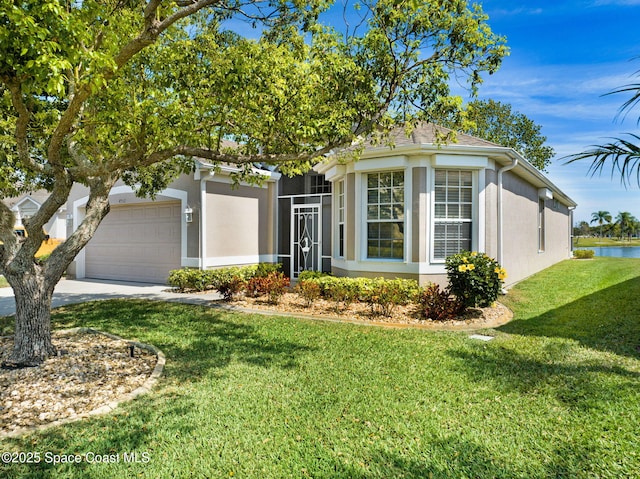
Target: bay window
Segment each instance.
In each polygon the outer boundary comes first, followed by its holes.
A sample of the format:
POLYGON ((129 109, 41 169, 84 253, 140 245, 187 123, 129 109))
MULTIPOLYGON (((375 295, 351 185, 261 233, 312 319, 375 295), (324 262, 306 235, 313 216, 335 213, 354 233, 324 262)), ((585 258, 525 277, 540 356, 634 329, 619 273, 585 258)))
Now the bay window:
POLYGON ((386 172, 370 173, 366 175, 367 186, 366 209, 367 259, 404 259, 404 215, 405 211, 404 190, 404 171, 384 171, 386 172))
POLYGON ((464 250, 470 250, 472 246, 473 216, 473 172, 468 170, 435 169, 434 173, 433 232, 433 259, 437 261, 443 261, 446 257, 464 250))

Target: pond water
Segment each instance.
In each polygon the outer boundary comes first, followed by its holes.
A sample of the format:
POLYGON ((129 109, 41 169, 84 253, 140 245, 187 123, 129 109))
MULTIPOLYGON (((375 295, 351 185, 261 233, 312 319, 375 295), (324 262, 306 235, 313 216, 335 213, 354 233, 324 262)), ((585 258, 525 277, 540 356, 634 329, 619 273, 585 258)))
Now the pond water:
POLYGON ((576 249, 589 249, 594 250, 596 256, 618 257, 631 258, 640 258, 640 246, 634 246, 624 247, 612 246, 610 247, 597 247, 575 248, 576 249))

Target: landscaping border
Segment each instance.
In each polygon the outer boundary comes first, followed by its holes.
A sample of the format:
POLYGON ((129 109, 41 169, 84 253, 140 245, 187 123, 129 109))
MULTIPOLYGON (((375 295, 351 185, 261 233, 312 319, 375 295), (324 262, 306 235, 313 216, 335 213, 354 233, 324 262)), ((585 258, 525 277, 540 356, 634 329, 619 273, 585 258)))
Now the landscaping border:
POLYGON ((146 350, 156 355, 157 361, 152 373, 142 385, 130 392, 126 393, 114 400, 91 411, 73 415, 69 417, 44 424, 36 426, 20 428, 9 432, 0 433, 0 438, 9 438, 18 437, 33 432, 37 432, 45 430, 49 428, 79 421, 86 418, 106 414, 113 411, 121 404, 132 400, 137 396, 148 393, 157 382, 163 371, 166 362, 166 358, 163 352, 155 346, 125 339, 113 334, 86 327, 80 327, 57 331, 63 335, 84 334, 100 334, 111 339, 125 341, 138 348, 146 350))
MULTIPOLYGON (((505 313, 493 320, 480 324, 451 324, 451 322, 439 323, 434 322, 408 323, 399 323, 361 319, 361 320, 328 315, 318 315, 295 312, 289 312, 272 309, 244 308, 230 304, 216 303, 209 306, 213 308, 234 312, 238 312, 250 314, 259 314, 267 316, 279 316, 310 320, 317 320, 329 322, 336 322, 394 329, 415 329, 441 331, 472 331, 495 328, 508 323, 513 319, 513 312, 508 308, 500 303, 505 308, 505 313)), ((464 323, 463 320, 458 323, 464 323)))

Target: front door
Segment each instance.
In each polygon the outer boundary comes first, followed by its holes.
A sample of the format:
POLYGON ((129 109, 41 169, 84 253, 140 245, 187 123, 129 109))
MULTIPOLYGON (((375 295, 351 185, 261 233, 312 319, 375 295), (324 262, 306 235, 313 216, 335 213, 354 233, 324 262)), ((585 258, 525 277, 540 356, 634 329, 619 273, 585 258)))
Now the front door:
POLYGON ((291 278, 298 278, 300 272, 306 270, 317 271, 321 270, 322 235, 321 224, 322 226, 320 205, 313 205, 299 204, 293 206, 292 225, 291 229, 292 239, 292 250, 291 278))

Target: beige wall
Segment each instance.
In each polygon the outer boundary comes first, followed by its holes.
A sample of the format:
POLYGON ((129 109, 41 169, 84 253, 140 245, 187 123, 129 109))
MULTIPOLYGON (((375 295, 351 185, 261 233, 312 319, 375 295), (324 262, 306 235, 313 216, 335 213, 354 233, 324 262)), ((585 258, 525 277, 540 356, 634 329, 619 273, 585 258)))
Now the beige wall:
POLYGON ((497 205, 497 174, 496 170, 490 169, 485 169, 485 232, 485 245, 484 252, 491 257, 495 258, 498 256, 497 245, 498 220, 497 205))
POLYGON ((275 254, 273 237, 274 233, 274 216, 273 189, 244 186, 240 186, 234 189, 228 184, 211 181, 206 184, 207 200, 206 211, 207 237, 206 254, 207 258, 231 258, 275 254))
POLYGON ((503 179, 504 188, 503 197, 503 266, 507 270, 508 276, 506 284, 512 284, 525 278, 560 261, 570 257, 569 232, 570 215, 567 207, 553 200, 545 200, 545 251, 538 251, 538 189, 513 174, 506 172, 503 179))

